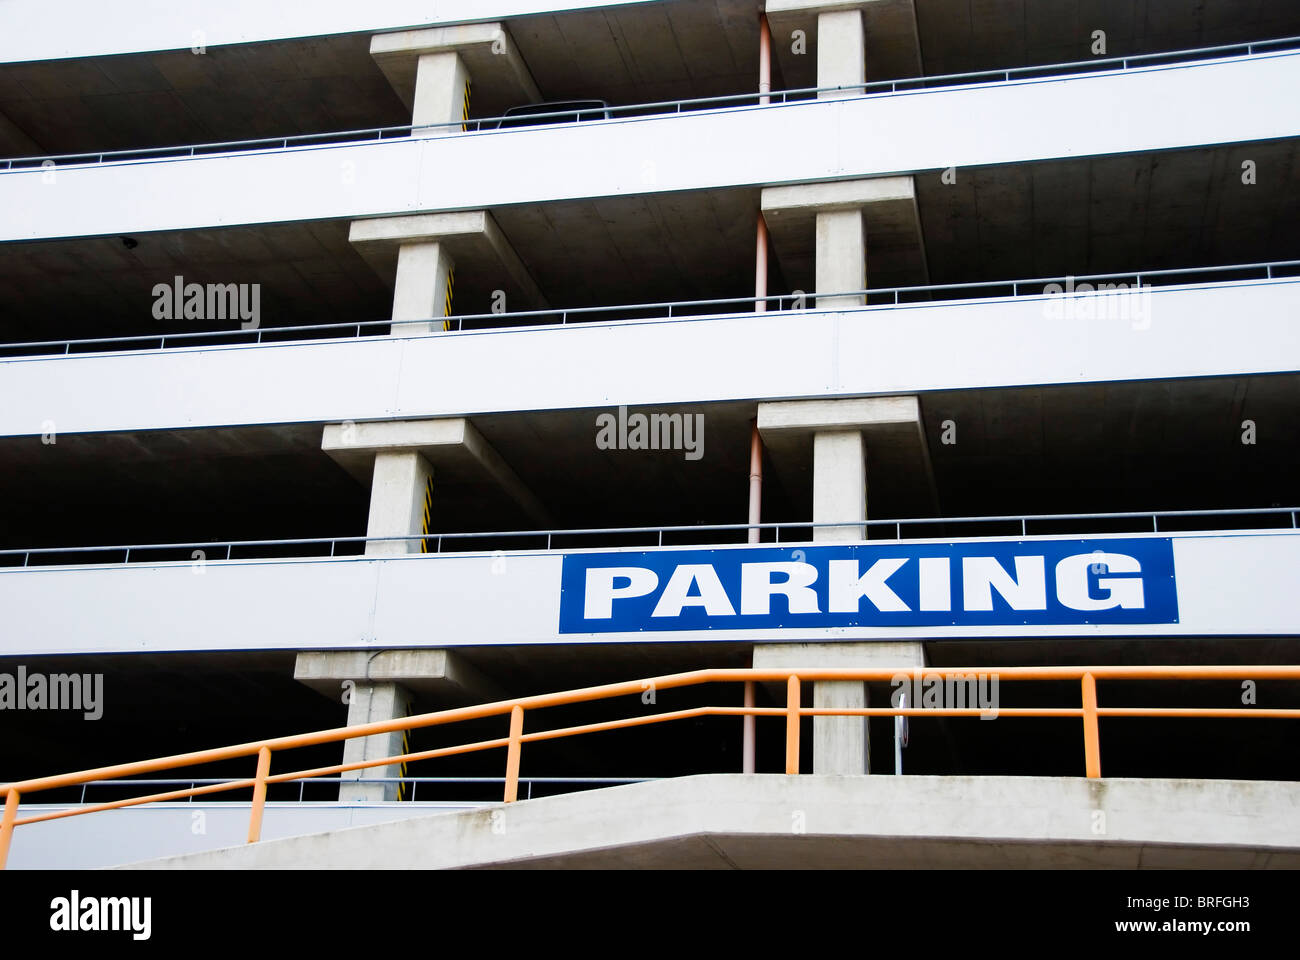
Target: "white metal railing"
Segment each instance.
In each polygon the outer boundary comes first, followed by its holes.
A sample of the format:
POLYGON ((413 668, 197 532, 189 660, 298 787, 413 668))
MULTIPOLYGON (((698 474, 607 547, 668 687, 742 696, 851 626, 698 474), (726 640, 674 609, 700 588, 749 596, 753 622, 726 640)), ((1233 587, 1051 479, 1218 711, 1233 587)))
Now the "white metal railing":
MULTIPOLYGON (((495 785, 505 783, 505 777, 464 776, 415 777, 337 777, 313 777, 285 782, 299 784, 297 802, 305 802, 305 787, 309 784, 330 784, 348 786, 386 784, 410 785, 411 791, 405 801, 414 802, 419 785, 495 785)), ((224 783, 230 778, 148 779, 125 778, 110 780, 95 780, 81 784, 79 803, 86 804, 88 789, 110 788, 116 790, 155 786, 193 789, 197 786, 224 783)), ((662 779, 658 777, 591 777, 519 776, 519 784, 526 785, 527 798, 531 798, 533 785, 571 789, 587 786, 606 786, 646 782, 662 779)), ((57 801, 50 801, 48 805, 61 806, 57 801)), ((195 798, 191 796, 184 802, 193 803, 195 798)))
MULTIPOLYGON (((0 570, 70 565, 77 562, 31 564, 32 558, 66 558, 94 554, 122 554, 121 558, 81 562, 118 563, 145 562, 173 562, 151 554, 187 552, 191 555, 174 561, 186 563, 226 560, 307 559, 321 557, 357 557, 368 542, 422 543, 427 553, 445 553, 444 544, 470 544, 469 550, 487 550, 481 543, 528 540, 545 544, 531 549, 564 550, 598 548, 599 543, 559 546, 555 540, 570 538, 595 539, 650 538, 651 543, 613 545, 620 546, 711 545, 745 540, 719 540, 714 535, 728 532, 747 537, 750 530, 773 532, 769 545, 781 543, 781 531, 809 531, 821 528, 855 527, 886 530, 894 527, 894 540, 902 541, 904 528, 943 526, 947 524, 1010 524, 1018 536, 1074 535, 1081 531, 1051 531, 1040 528, 1052 524, 1095 523, 1101 521, 1136 521, 1150 530, 1092 532, 1161 532, 1161 519, 1172 522, 1226 518, 1220 522, 1181 528, 1176 532, 1241 529, 1238 517, 1275 518, 1277 522, 1261 525, 1259 529, 1297 529, 1300 506, 1195 510, 850 520, 827 522, 744 523, 468 532, 379 537, 353 536, 346 537, 60 547, 34 547, 0 550, 0 570), (306 548, 291 554, 255 553, 285 547, 306 548), (682 536, 681 540, 665 544, 665 534, 682 536), (354 553, 339 553, 339 545, 347 545, 354 553)), ((807 542, 787 539, 786 543, 807 542)))
POLYGON ((741 316, 755 313, 749 309, 707 311, 703 308, 752 306, 760 301, 772 309, 763 313, 843 311, 845 307, 819 308, 814 305, 819 298, 861 297, 866 301, 860 309, 889 308, 918 303, 945 302, 1006 297, 1110 295, 1173 285, 1177 277, 1187 278, 1182 286, 1191 286, 1282 279, 1300 279, 1300 259, 1257 263, 1006 280, 875 288, 835 292, 799 292, 761 297, 737 297, 459 315, 402 320, 385 319, 325 324, 58 340, 0 343, 0 352, 15 356, 55 356, 94 352, 161 350, 197 346, 281 344, 320 339, 354 339, 400 332, 407 336, 430 336, 487 329, 565 325, 581 322, 600 322, 703 319, 722 314, 741 316), (1048 294, 1044 288, 1069 282, 1095 284, 1132 280, 1134 285, 1125 290, 1048 294), (415 332, 416 325, 442 325, 442 330, 415 332), (319 336, 324 331, 337 331, 339 337, 319 336), (1226 279, 1226 274, 1261 274, 1226 279), (202 343, 215 340, 234 341, 227 343, 202 343), (1196 282, 1195 277, 1216 277, 1196 282))
MULTIPOLYGON (((1300 36, 1128 56, 851 84, 695 98, 528 115, 529 125, 587 114, 615 120, 645 118, 716 108, 754 107, 768 108, 806 101, 828 92, 855 93, 862 96, 939 90, 982 82, 1010 82, 1014 79, 1044 79, 1115 70, 1124 71, 1151 66, 1176 66, 1195 62, 1199 59, 1285 51, 1300 47, 1300 36)), ((499 133, 503 122, 519 123, 521 118, 500 116, 436 124, 391 126, 312 134, 136 149, 22 157, 0 160, 0 174, 52 165, 91 165, 161 159, 185 159, 223 153, 357 143, 405 137, 421 132, 446 130, 450 133, 499 133)))

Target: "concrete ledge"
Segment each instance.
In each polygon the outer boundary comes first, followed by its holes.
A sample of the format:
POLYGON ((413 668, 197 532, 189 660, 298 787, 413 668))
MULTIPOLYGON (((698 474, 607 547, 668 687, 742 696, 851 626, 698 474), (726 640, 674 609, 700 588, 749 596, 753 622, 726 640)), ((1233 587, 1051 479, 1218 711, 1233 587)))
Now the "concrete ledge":
POLYGON ((543 525, 552 522, 551 515, 467 418, 431 418, 421 419, 326 424, 322 436, 322 449, 363 485, 370 486, 373 476, 374 454, 385 451, 418 450, 434 468, 436 477, 456 482, 489 483, 498 487, 536 521, 543 525))
POLYGON ((330 698, 337 698, 344 679, 360 683, 398 683, 413 691, 434 695, 440 701, 489 702, 507 698, 503 690, 453 651, 440 649, 426 650, 398 650, 310 651, 297 654, 294 672, 295 679, 330 698))
POLYGON ((867 262, 872 286, 918 285, 928 282, 928 269, 924 252, 924 241, 915 194, 914 177, 906 175, 782 185, 763 188, 761 195, 761 208, 783 268, 794 278, 812 277, 815 260, 814 240, 817 214, 856 209, 862 210, 867 246, 867 262))
POLYGON ((758 427, 774 468, 794 497, 810 496, 813 470, 813 437, 815 433, 845 430, 861 430, 866 444, 868 487, 892 507, 893 516, 931 516, 938 512, 938 499, 918 396, 890 396, 839 399, 759 402, 757 416, 758 427))
POLYGON ((504 25, 498 22, 453 25, 378 34, 371 39, 370 54, 409 109, 413 104, 418 59, 423 55, 454 52, 459 54, 469 72, 476 96, 487 100, 490 112, 496 113, 511 105, 535 102, 542 99, 531 73, 504 25))
POLYGON ((500 277, 499 284, 523 309, 541 309, 548 306, 545 296, 490 213, 483 210, 466 210, 371 218, 353 221, 350 226, 349 239, 380 277, 392 287, 395 277, 399 250, 402 244, 436 242, 444 244, 452 260, 458 267, 482 276, 493 275, 500 277))
POLYGON ((837 399, 764 402, 758 405, 758 425, 767 440, 769 434, 788 432, 809 435, 824 430, 860 429, 869 432, 876 428, 887 428, 902 424, 913 426, 920 424, 921 418, 918 398, 914 396, 896 396, 837 399))
POLYGON ((510 867, 741 868, 1300 868, 1300 784, 1288 782, 1061 778, 894 776, 840 777, 765 775, 694 776, 625 786, 225 849, 133 865, 144 868, 443 868, 510 867))

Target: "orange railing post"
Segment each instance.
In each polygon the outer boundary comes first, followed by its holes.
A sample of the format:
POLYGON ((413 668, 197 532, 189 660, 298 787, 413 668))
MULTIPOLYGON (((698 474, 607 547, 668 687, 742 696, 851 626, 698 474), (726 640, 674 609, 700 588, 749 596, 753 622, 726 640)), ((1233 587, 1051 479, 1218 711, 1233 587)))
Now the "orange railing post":
MULTIPOLYGON (((746 774, 756 773, 756 716, 750 712, 743 717, 742 740, 742 772, 746 774)), ((753 681, 745 680, 743 688, 743 704, 746 709, 753 708, 755 704, 755 685, 753 681)))
POLYGON ((1100 778, 1101 774, 1099 739, 1098 706, 1095 677, 1091 672, 1084 672, 1082 679, 1082 700, 1084 732, 1085 768, 1087 778, 1100 778))
POLYGON ((0 869, 4 869, 6 862, 18 809, 20 795, 18 790, 10 788, 6 793, 3 814, 0 820, 0 869))
POLYGON ((250 822, 247 843, 257 843, 260 838, 270 767, 271 751, 269 747, 263 746, 258 750, 258 760, 255 778, 253 798, 250 813, 250 822))
POLYGON ((798 676, 792 675, 787 678, 787 718, 786 741, 786 774, 791 775, 799 774, 800 756, 800 680, 798 676))
POLYGON ((507 765, 504 798, 505 804, 517 801, 522 744, 523 708, 516 703, 511 709, 507 751, 507 765))

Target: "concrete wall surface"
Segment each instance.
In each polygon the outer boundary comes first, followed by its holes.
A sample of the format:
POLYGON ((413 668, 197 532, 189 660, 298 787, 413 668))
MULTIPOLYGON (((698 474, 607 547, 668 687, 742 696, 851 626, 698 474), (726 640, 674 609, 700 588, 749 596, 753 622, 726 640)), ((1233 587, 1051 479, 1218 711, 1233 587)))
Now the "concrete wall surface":
MULTIPOLYGON (((134 16, 125 17, 95 0, 78 0, 56 5, 40 0, 8 0, 0 11, 0 63, 190 48, 200 38, 208 46, 327 35, 337 33, 382 31, 552 12, 554 0, 389 0, 375 4, 358 4, 342 0, 314 0, 309 4, 282 4, 253 0, 195 0, 179 4, 171 0, 141 0, 133 5, 134 16)), ((636 4, 646 0, 567 0, 562 6, 568 10, 636 4)))
POLYGON ((696 776, 642 783, 238 847, 133 865, 146 868, 471 868, 475 867, 690 868, 1283 868, 1300 866, 1300 784, 1290 782, 941 776, 790 776, 762 774, 696 776))
MULTIPOLYGON (((218 845, 242 843, 248 835, 249 802, 206 802, 201 798, 192 802, 157 803, 25 825, 15 829, 7 869, 71 870, 99 869, 146 857, 175 856, 209 850, 218 845)), ((406 802, 400 803, 267 802, 261 834, 266 841, 307 834, 473 807, 473 803, 406 802)), ((22 805, 23 817, 66 809, 64 805, 35 803, 22 805)), ((90 801, 100 799, 92 791, 90 801)))

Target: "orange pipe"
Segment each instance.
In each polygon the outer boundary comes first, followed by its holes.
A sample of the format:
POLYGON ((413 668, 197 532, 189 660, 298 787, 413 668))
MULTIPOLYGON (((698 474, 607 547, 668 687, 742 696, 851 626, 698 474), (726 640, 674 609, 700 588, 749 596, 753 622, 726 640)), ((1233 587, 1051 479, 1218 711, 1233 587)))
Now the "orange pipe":
POLYGON ((0 870, 5 867, 16 818, 20 795, 18 790, 11 788, 6 792, 3 814, 0 818, 0 870))
POLYGON ((264 746, 259 751, 255 779, 253 798, 250 813, 250 822, 247 841, 249 844, 258 842, 260 838, 271 758, 271 750, 264 746))
POLYGON ((768 268, 769 238, 764 216, 761 211, 757 214, 756 229, 755 290, 755 312, 766 312, 767 308, 768 282, 768 268))
POLYGON ((1091 673, 1085 673, 1082 678, 1082 703, 1086 777, 1091 778, 1099 778, 1101 774, 1097 696, 1095 676, 1091 673))
POLYGON ((771 34, 770 27, 766 14, 760 11, 759 18, 760 37, 759 60, 759 79, 760 105, 766 105, 770 103, 771 78, 771 34))
POLYGON ((786 775, 795 775, 799 774, 800 757, 800 677, 795 675, 790 675, 787 680, 787 717, 786 740, 786 775))
POLYGON ((504 795, 504 803, 512 803, 517 801, 521 755, 523 719, 524 710, 517 704, 511 708, 507 753, 507 764, 504 795))

